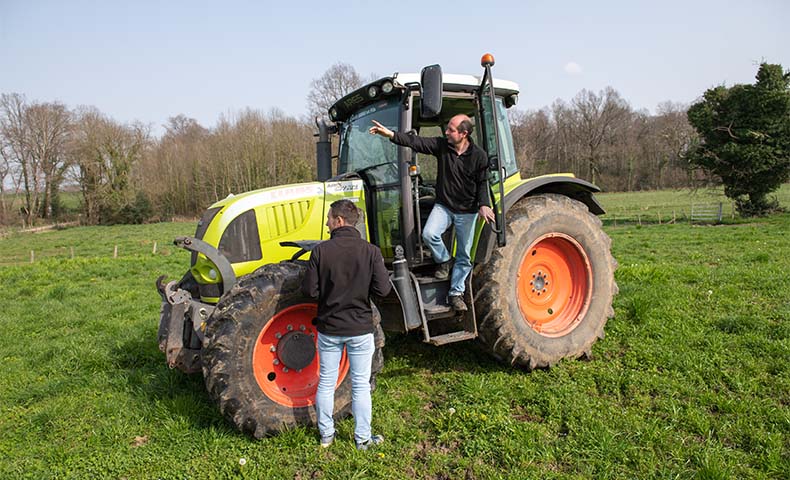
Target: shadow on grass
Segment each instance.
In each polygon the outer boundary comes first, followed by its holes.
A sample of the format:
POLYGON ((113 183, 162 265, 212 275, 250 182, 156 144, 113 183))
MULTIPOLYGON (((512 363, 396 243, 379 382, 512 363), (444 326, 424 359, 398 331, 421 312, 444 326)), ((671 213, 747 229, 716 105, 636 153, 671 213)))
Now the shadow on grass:
POLYGON ((436 346, 423 342, 422 332, 413 331, 407 334, 393 333, 387 333, 384 351, 385 362, 384 370, 379 376, 385 378, 392 378, 413 375, 426 370, 432 373, 451 372, 471 372, 482 373, 527 371, 518 367, 512 367, 498 362, 490 355, 484 349, 478 342, 469 340, 440 346, 436 346), (388 363, 397 366, 388 369, 388 363))
POLYGON ((126 376, 129 392, 154 408, 163 410, 165 417, 185 421, 198 429, 214 427, 241 435, 228 425, 210 398, 204 385, 202 373, 187 374, 167 366, 164 355, 158 349, 154 335, 127 341, 112 351, 117 367, 126 376))

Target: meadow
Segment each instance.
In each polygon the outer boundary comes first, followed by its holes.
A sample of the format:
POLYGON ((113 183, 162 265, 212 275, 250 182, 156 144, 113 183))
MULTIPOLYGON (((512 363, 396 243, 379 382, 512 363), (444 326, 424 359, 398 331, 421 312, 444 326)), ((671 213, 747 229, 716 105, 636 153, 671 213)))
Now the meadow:
MULTIPOLYGON (((7 300, 0 312, 0 327, 6 339, 0 345, 0 478, 284 478, 310 479, 392 478, 471 479, 524 478, 790 478, 790 213, 746 221, 732 218, 722 225, 617 223, 604 220, 619 266, 616 275, 620 290, 604 339, 595 343, 590 361, 565 360, 551 369, 528 372, 499 364, 469 342, 440 347, 423 344, 417 335, 388 335, 383 369, 374 396, 374 428, 386 437, 386 443, 374 451, 356 452, 352 439, 353 419, 339 421, 339 439, 330 449, 320 450, 315 429, 297 428, 257 442, 232 430, 209 400, 201 377, 168 369, 156 343, 160 299, 153 286, 157 275, 180 276, 187 267, 190 254, 171 246, 172 237, 194 233, 194 223, 167 223, 137 226, 82 227, 31 234, 13 233, 0 240, 0 280, 7 300), (39 252, 30 264, 29 251, 39 252)), ((680 192, 600 195, 601 203, 612 212, 649 210, 651 205, 689 205, 688 193, 680 192)), ((781 204, 790 208, 790 188, 786 184, 780 192, 781 204)))

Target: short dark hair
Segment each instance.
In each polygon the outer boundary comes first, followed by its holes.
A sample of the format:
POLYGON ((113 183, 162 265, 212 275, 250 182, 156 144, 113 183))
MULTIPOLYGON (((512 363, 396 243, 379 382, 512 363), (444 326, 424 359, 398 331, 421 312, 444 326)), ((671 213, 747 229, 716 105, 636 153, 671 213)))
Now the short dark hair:
POLYGON ((342 199, 334 202, 330 205, 330 215, 334 217, 342 217, 347 225, 355 226, 359 219, 359 210, 353 202, 347 199, 342 199))
POLYGON ((459 123, 457 130, 460 132, 466 132, 470 137, 473 133, 474 127, 474 125, 470 119, 466 118, 459 123))

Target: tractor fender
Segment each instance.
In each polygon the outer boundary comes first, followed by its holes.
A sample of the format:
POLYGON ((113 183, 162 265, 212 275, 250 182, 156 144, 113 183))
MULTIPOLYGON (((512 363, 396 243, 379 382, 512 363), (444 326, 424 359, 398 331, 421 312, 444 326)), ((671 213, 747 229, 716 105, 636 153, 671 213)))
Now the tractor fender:
MULTIPOLYGON (((593 193, 600 192, 600 188, 593 184, 577 178, 565 176, 543 176, 523 182, 505 195, 504 205, 505 217, 508 210, 524 197, 546 193, 553 193, 560 194, 585 204, 593 215, 601 215, 606 212, 593 196, 593 193)), ((486 224, 481 232, 475 253, 474 264, 486 263, 497 244, 496 234, 492 229, 490 225, 486 224)))

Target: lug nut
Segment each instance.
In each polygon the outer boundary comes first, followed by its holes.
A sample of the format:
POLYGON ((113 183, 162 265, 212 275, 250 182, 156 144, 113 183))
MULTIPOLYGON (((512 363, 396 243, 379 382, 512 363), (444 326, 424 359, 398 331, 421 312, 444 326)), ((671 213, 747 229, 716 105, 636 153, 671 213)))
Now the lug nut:
POLYGON ((306 329, 307 328, 303 325, 300 325, 299 329, 301 330, 299 331, 305 331, 306 329))
POLYGON ((279 363, 280 363, 278 359, 274 359, 273 361, 273 365, 279 365, 279 363))
POLYGON ((288 367, 284 367, 283 370, 284 373, 288 373, 289 372, 289 368, 288 367))
POLYGON ((276 348, 273 344, 270 348, 271 353, 272 352, 276 352, 276 348))
POLYGON ((277 339, 281 339, 282 337, 282 336, 279 332, 275 334, 275 338, 277 339))
POLYGON ((287 324, 287 329, 288 331, 292 331, 293 330, 293 326, 289 324, 288 326, 287 324))

